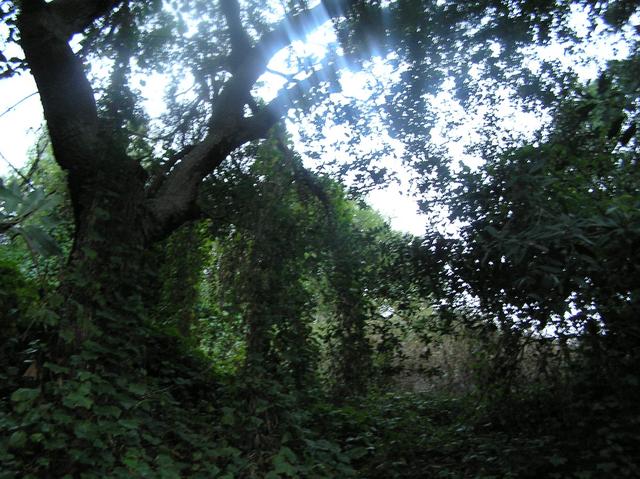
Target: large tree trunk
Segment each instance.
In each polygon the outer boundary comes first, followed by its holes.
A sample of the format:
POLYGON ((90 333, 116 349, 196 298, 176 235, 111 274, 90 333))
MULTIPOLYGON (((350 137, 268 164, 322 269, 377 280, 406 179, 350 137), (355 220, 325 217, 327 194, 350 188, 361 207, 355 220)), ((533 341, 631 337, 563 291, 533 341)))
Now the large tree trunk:
POLYGON ((104 318, 118 316, 113 311, 127 306, 128 298, 134 297, 140 284, 142 253, 149 240, 153 219, 145 204, 145 172, 139 164, 125 153, 126 146, 112 124, 99 118, 92 89, 85 75, 82 63, 69 46, 68 37, 92 21, 94 17, 119 2, 57 2, 49 4, 36 0, 25 0, 18 21, 22 47, 39 91, 56 161, 66 172, 73 211, 75 227, 74 241, 69 261, 61 279, 59 315, 61 323, 60 334, 66 349, 83 342, 104 318), (69 5, 76 7, 64 10, 69 5))
POLYGON ((144 196, 144 178, 135 164, 110 158, 113 169, 106 175, 99 173, 87 180, 74 192, 74 213, 76 226, 72 251, 67 265, 62 274, 60 291, 63 301, 61 316, 63 320, 61 335, 66 338, 66 342, 77 345, 90 337, 92 330, 101 329, 101 322, 119 316, 124 311, 130 310, 143 282, 143 253, 146 246, 144 196))

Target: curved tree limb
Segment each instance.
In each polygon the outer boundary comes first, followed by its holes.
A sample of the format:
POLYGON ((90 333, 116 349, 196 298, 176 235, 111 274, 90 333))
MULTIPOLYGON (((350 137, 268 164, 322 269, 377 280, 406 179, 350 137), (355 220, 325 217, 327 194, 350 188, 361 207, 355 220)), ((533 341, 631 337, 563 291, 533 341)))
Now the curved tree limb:
POLYGON ((127 0, 95 0, 91 1, 83 0, 56 0, 50 4, 51 11, 61 22, 60 26, 67 32, 67 38, 86 29, 94 21, 112 10, 119 4, 127 0))
POLYGON ((60 16, 53 8, 56 4, 48 4, 35 0, 24 1, 18 20, 18 25, 21 35, 21 43, 26 59, 37 85, 57 162, 72 174, 89 171, 93 166, 98 129, 98 121, 97 110, 92 88, 84 73, 81 61, 76 57, 68 43, 68 37, 72 29, 67 24, 69 18, 60 16))
MULTIPOLYGON (((211 130, 207 137, 175 165, 157 188, 157 193, 146 202, 152 218, 147 227, 149 236, 153 238, 165 237, 181 220, 182 216, 190 216, 194 209, 199 187, 203 179, 214 171, 230 153, 244 143, 265 137, 268 132, 287 111, 314 86, 319 85, 323 77, 333 65, 319 70, 287 89, 282 90, 274 100, 256 114, 248 118, 244 118, 244 107, 252 101, 250 92, 257 79, 266 71, 269 60, 275 53, 295 39, 290 32, 298 32, 301 38, 331 18, 341 15, 354 0, 334 0, 323 2, 312 9, 286 17, 270 32, 264 35, 242 58, 233 70, 233 75, 226 83, 215 105, 210 123, 211 130)), ((220 0, 232 37, 232 47, 236 52, 245 48, 247 37, 241 25, 237 0, 220 0)))

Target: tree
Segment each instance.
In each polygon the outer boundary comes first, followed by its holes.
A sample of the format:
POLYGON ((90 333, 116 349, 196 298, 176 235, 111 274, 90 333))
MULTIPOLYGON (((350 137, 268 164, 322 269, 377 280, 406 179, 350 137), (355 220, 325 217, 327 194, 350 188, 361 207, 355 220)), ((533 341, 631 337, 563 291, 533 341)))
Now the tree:
MULTIPOLYGON (((122 284, 124 278, 132 278, 139 267, 140 250, 162 238, 193 215, 199 185, 234 149, 246 142, 263 137, 290 103, 289 95, 284 94, 249 117, 244 116, 244 107, 250 100, 250 90, 273 54, 290 41, 287 30, 302 31, 317 23, 322 7, 290 15, 252 46, 241 24, 239 5, 234 2, 222 2, 216 13, 225 17, 227 24, 226 39, 230 49, 224 60, 232 76, 226 83, 214 105, 209 119, 210 131, 198 142, 173 160, 175 164, 169 173, 150 180, 139 162, 128 154, 124 130, 126 120, 118 109, 126 107, 127 87, 125 83, 131 52, 127 52, 123 43, 131 25, 141 14, 161 10, 161 3, 139 8, 126 2, 54 2, 29 1, 9 6, 9 14, 14 14, 26 62, 38 85, 56 160, 67 173, 76 229, 67 278, 75 277, 75 286, 69 278, 63 287, 70 304, 86 313, 95 309, 99 294, 113 301, 113 291, 134 288, 136 280, 122 284), (80 59, 67 43, 73 35, 85 31, 94 21, 106 17, 104 26, 117 32, 113 47, 118 55, 112 76, 114 97, 107 100, 108 108, 99 108, 80 59), (81 284, 91 277, 103 285, 97 290, 81 284)), ((75 334, 80 341, 89 333, 76 324, 75 334)), ((339 11, 336 4, 329 14, 337 17, 339 11)), ((73 324, 73 312, 69 310, 64 313, 73 324)))
POLYGON ((434 273, 445 286, 448 308, 459 308, 472 297, 478 301, 474 312, 468 319, 480 326, 498 329, 504 348, 497 359, 498 375, 507 378, 519 365, 519 357, 527 338, 551 335, 565 344, 582 344, 588 364, 585 372, 590 378, 607 377, 613 384, 634 363, 638 353, 638 258, 635 246, 639 238, 637 203, 640 197, 637 161, 638 83, 631 78, 638 62, 635 55, 628 60, 611 62, 597 80, 585 85, 578 84, 559 106, 547 132, 538 134, 535 142, 509 145, 502 151, 486 154, 484 165, 475 172, 466 167, 452 177, 442 201, 452 220, 461 224, 459 237, 449 237, 432 230, 427 239, 434 273))
MULTIPOLYGON (((564 32, 568 6, 553 3, 484 1, 461 4, 446 2, 397 2, 383 8, 378 3, 327 0, 310 9, 298 3, 289 5, 282 19, 274 23, 258 13, 257 5, 229 0, 211 3, 197 1, 168 4, 158 1, 141 3, 121 0, 93 2, 28 0, 3 4, 3 19, 8 30, 8 42, 18 42, 24 53, 24 61, 4 58, 5 75, 25 67, 35 76, 56 160, 67 174, 75 224, 74 241, 63 291, 68 300, 63 315, 79 342, 89 334, 75 315, 85 316, 100 304, 111 304, 137 290, 136 271, 140 271, 140 252, 198 214, 197 202, 200 185, 238 146, 267 136, 269 130, 291 108, 311 108, 336 85, 337 71, 344 64, 360 68, 378 45, 396 52, 395 66, 404 70, 402 82, 389 93, 389 116, 394 134, 403 136, 412 154, 422 157, 430 121, 424 121, 425 93, 439 90, 443 79, 454 73, 468 97, 473 75, 458 68, 469 61, 486 69, 486 75, 498 82, 512 78, 520 66, 521 46, 548 41, 550 32, 564 32), (303 38, 329 19, 336 24, 345 56, 333 53, 316 65, 303 64, 272 101, 261 105, 252 91, 274 55, 297 38, 303 38), (189 102, 170 102, 171 128, 163 139, 143 140, 146 122, 132 81, 134 68, 144 72, 155 70, 183 75, 188 70, 193 77, 193 96, 189 102), (94 61, 107 57, 111 65, 109 76, 91 80, 82 61, 94 61), (83 34, 82 49, 75 53, 69 42, 76 34, 83 34), (500 52, 487 48, 492 42, 500 44, 500 52), (157 148, 165 148, 166 152, 155 158, 157 148), (478 21, 482 28, 471 28, 478 21)), ((367 168, 370 162, 355 162, 352 168, 367 168)), ((346 106, 337 116, 350 111, 346 106)))

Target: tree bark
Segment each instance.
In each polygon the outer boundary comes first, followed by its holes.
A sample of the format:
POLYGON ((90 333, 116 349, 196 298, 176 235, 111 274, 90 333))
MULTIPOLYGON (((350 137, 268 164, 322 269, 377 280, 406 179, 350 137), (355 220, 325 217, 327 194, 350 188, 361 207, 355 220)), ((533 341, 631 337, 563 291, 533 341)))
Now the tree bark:
POLYGON ((99 119, 92 89, 84 73, 83 65, 70 48, 68 38, 73 32, 70 26, 83 27, 92 19, 100 2, 94 3, 94 10, 80 9, 80 13, 66 10, 73 2, 57 2, 50 4, 32 0, 24 2, 18 21, 21 35, 21 45, 39 90, 56 160, 66 172, 73 211, 75 227, 74 241, 68 265, 61 281, 60 292, 64 299, 60 314, 63 321, 63 334, 80 342, 87 337, 94 322, 99 305, 110 304, 124 293, 135 268, 136 258, 144 244, 144 172, 140 166, 125 154, 121 145, 113 144, 113 133, 99 119), (73 16, 73 21, 58 12, 64 6, 63 12, 73 16))

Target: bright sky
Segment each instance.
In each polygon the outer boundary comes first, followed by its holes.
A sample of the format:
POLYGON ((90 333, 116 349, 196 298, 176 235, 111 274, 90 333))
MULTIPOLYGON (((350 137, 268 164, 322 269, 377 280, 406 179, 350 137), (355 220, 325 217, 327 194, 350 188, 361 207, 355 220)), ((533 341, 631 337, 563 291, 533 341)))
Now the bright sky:
MULTIPOLYGON (((11 172, 11 165, 19 169, 24 165, 35 142, 43 121, 42 111, 38 95, 28 96, 36 93, 36 87, 31 75, 25 74, 0 81, 0 176, 11 172)), ((390 219, 394 228, 416 234, 423 234, 426 218, 418 214, 415 199, 401 193, 409 188, 409 175, 394 163, 388 162, 383 165, 397 171, 401 184, 374 191, 369 196, 370 204, 390 219)), ((436 130, 433 135, 434 141, 446 144, 452 156, 468 163, 477 165, 479 160, 464 154, 465 143, 474 135, 470 121, 457 131, 451 132, 436 130), (450 141, 452 137, 462 139, 455 142, 450 141)), ((295 51, 297 55, 304 56, 309 53, 322 57, 327 44, 334 38, 333 29, 326 27, 313 34, 306 43, 296 42, 295 51)), ((611 40, 600 44, 592 43, 586 46, 585 57, 600 58, 600 65, 606 59, 626 56, 628 52, 620 40, 611 40)), ((146 85, 143 90, 147 98, 145 106, 152 117, 157 117, 163 110, 162 97, 165 83, 162 78, 146 78, 146 85)), ((574 64, 583 79, 595 78, 598 70, 597 62, 575 65, 576 60, 565 55, 562 46, 556 45, 543 51, 544 56, 561 59, 564 63, 574 64)), ((342 83, 345 94, 355 97, 366 95, 366 74, 343 74, 342 83)), ((505 121, 516 129, 528 124, 528 130, 534 130, 540 123, 533 117, 524 117, 506 103, 503 109, 505 121)), ((465 112, 461 111, 447 94, 442 94, 437 101, 449 114, 464 117, 465 112)), ((264 89, 267 97, 269 89, 274 94, 285 80, 275 75, 262 77, 270 84, 264 89)), ((574 17, 574 26, 579 32, 584 26, 584 19, 579 14, 574 17)), ((284 52, 269 65, 277 69, 284 64, 284 52)), ((387 75, 393 73, 384 71, 385 65, 381 63, 376 75, 387 75)), ((636 17, 633 22, 640 23, 636 17)))
POLYGON ((24 74, 20 76, 1 80, 0 85, 0 119, 0 157, 0 175, 5 175, 11 171, 8 161, 16 167, 21 167, 25 162, 28 156, 28 150, 36 143, 36 131, 42 125, 43 116, 39 98, 37 94, 25 100, 17 106, 13 107, 19 101, 36 92, 36 87, 35 83, 30 75, 24 74))

